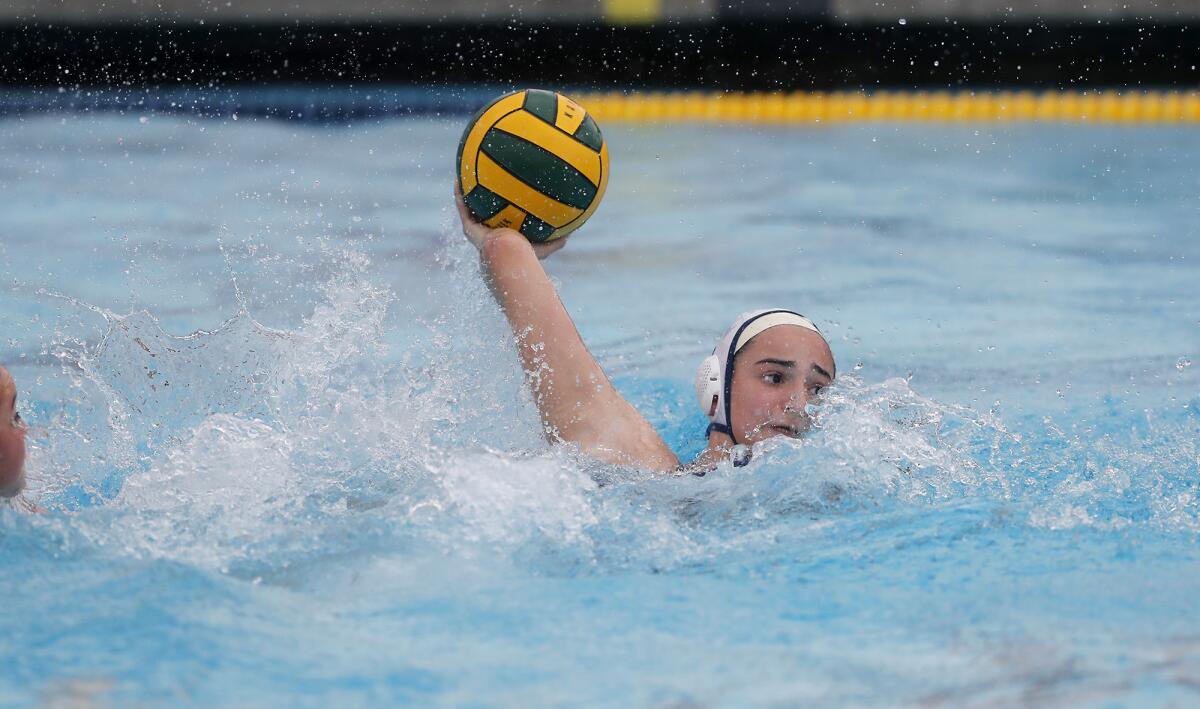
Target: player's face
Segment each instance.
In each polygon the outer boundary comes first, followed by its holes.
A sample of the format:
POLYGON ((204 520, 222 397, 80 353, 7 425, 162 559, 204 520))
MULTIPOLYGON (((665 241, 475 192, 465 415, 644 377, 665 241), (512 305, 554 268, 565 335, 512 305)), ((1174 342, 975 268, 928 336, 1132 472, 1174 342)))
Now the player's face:
POLYGON ((777 435, 800 437, 811 423, 805 406, 816 402, 821 390, 830 384, 835 373, 833 355, 824 339, 810 330, 794 325, 772 327, 754 337, 736 356, 731 389, 731 425, 739 443, 752 444, 777 435))
POLYGON ((0 366, 0 497, 12 496, 19 492, 23 484, 23 470, 25 458, 25 441, 26 427, 16 411, 16 387, 11 376, 4 368, 0 366))

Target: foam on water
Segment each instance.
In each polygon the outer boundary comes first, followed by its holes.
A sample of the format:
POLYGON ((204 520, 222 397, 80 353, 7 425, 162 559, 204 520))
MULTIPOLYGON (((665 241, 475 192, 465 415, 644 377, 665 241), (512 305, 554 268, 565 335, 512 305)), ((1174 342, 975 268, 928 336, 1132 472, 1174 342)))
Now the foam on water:
MULTIPOLYGON (((668 212, 704 215, 718 234, 760 217, 743 241, 698 238, 691 227, 644 217, 653 210, 615 182, 602 238, 577 242, 553 268, 569 307, 616 384, 685 459, 697 452, 703 427, 683 371, 710 346, 729 302, 786 300, 821 306, 843 370, 803 440, 772 439, 743 468, 724 464, 700 478, 603 465, 545 443, 506 326, 446 208, 436 229, 377 238, 360 226, 333 230, 339 203, 377 202, 408 230, 418 209, 433 177, 413 168, 400 189, 360 178, 395 168, 363 145, 453 146, 457 126, 405 124, 298 137, 293 129, 206 124, 217 150, 184 122, 151 121, 139 145, 150 156, 186 132, 196 159, 232 160, 253 146, 256 161, 309 153, 320 167, 350 165, 318 188, 304 164, 287 194, 306 208, 251 198, 216 245, 121 243, 126 279, 61 284, 30 266, 5 294, 4 314, 29 311, 16 372, 39 434, 31 440, 30 496, 49 511, 37 516, 0 508, 0 587, 12 611, 0 625, 13 650, 0 669, 0 703, 24 704, 89 692, 113 703, 298 704, 757 704, 806 703, 974 705, 1191 700, 1199 683, 1196 552, 1200 536, 1200 380, 1187 332, 1186 265, 1130 259, 1132 292, 1110 293, 1095 285, 1123 280, 1088 270, 1050 295, 1021 295, 1015 277, 1049 263, 1022 235, 989 237, 989 224, 1023 207, 995 199, 995 184, 1040 194, 1038 151, 961 152, 949 138, 903 132, 886 148, 854 128, 819 137, 796 134, 814 177, 777 206, 759 177, 786 173, 798 159, 777 135, 614 131, 614 148, 644 194, 686 201, 668 212), (718 265, 754 247, 779 254, 802 223, 807 254, 854 241, 854 258, 796 277, 796 257, 761 262, 762 280, 721 282, 718 265), (744 200, 722 201, 720 179, 680 189, 652 169, 664 144, 686 162, 766 165, 744 177, 744 200), (946 245, 967 238, 1008 268, 963 298, 925 287, 929 272, 966 272, 974 255, 946 245), (901 185, 914 169, 963 210, 912 223, 901 185), (1136 335, 1109 343, 1111 323, 1094 315, 1128 296, 1159 304, 1160 318, 1119 320, 1136 335), (694 249, 675 251, 637 237, 650 231, 694 249), (213 280, 205 291, 174 284, 191 272, 213 280), (1046 351, 1083 332, 1087 343, 1048 358, 1046 351), (627 310, 650 298, 645 325, 628 323, 627 310), (1016 333, 999 362, 996 331, 1016 333), (719 155, 687 153, 686 142, 702 142, 719 155), (931 340, 943 323, 962 332, 931 340)), ((1119 259, 1070 230, 1079 210, 1055 214, 1041 238, 1109 267, 1119 259)), ((57 139, 57 127, 37 122, 13 154, 53 161, 30 146, 57 139)), ((1050 136, 1087 165, 1096 149, 1074 134, 1050 136)), ((1118 190, 1101 206, 1114 221, 1132 220, 1118 190)), ((237 173, 239 194, 267 195, 250 169, 237 173)), ((187 190, 155 179, 148 161, 155 204, 187 190)), ((1158 220, 1173 230, 1186 221, 1164 196, 1158 220)), ((72 246, 37 256, 52 261, 91 258, 72 246)), ((29 265, 35 256, 0 241, 0 253, 29 265)), ((238 204, 205 181, 207 204, 238 204)), ((182 231, 190 213, 180 205, 164 231, 182 231)), ((121 197, 105 190, 94 200, 119 214, 121 197)))
MULTIPOLYGON (((312 605, 342 607, 340 624, 364 613, 400 633, 425 633, 418 645, 435 659, 384 694, 341 693, 344 683, 310 685, 311 697, 447 699, 497 687, 457 683, 458 696, 440 679, 453 664, 447 631, 420 631, 400 619, 425 603, 476 604, 481 593, 507 593, 536 579, 620 578, 630 573, 670 576, 694 593, 729 593, 730 588, 705 590, 708 575, 745 587, 749 579, 799 579, 833 570, 934 552, 957 539, 984 538, 1002 529, 1143 529, 1194 536, 1198 527, 1196 421, 1190 416, 1107 433, 1062 431, 1047 421, 1008 421, 997 411, 979 412, 919 395, 903 378, 874 382, 843 374, 816 412, 813 431, 804 440, 773 439, 743 468, 722 465, 705 476, 667 476, 597 464, 543 443, 498 313, 477 286, 426 326, 433 332, 396 358, 386 356, 387 310, 402 307, 385 288, 372 283, 361 255, 341 254, 342 270, 320 289, 324 298, 298 329, 267 329, 244 312, 211 331, 171 337, 149 313, 105 314, 106 331, 96 344, 62 344, 57 355, 76 376, 77 410, 104 414, 57 421, 35 445, 30 474, 34 494, 51 514, 21 518, 4 511, 5 536, 59 557, 169 562, 208 575, 300 592, 301 598, 264 600, 258 613, 317 612, 312 605), (350 578, 385 593, 366 601, 350 578), (96 467, 87 451, 104 451, 105 465, 96 467), (461 370, 443 366, 455 360, 471 362, 461 370)), ((1017 686, 1055 685, 1044 697, 1053 701, 1112 696, 1115 690, 1071 672, 1070 651, 1048 676, 1042 664, 1022 668, 1019 654, 957 668, 962 683, 899 682, 906 697, 937 702, 1011 701, 1017 686)), ((876 662, 834 642, 819 649, 799 643, 794 651, 838 680, 812 683, 777 678, 735 696, 763 702, 812 698, 864 701, 880 690, 857 673, 876 662)), ((103 689, 108 697, 164 697, 175 681, 171 673, 135 681, 118 672, 118 689, 103 689)), ((926 678, 937 651, 930 645, 923 660, 907 668, 899 656, 877 660, 896 673, 926 678)), ((698 688, 659 689, 659 697, 721 697, 719 686, 701 682, 698 688)), ((370 674, 372 662, 350 650, 344 638, 339 666, 370 674)), ((474 278, 473 263, 458 261, 449 266, 448 280, 466 285, 474 278)), ((1185 642, 1164 666, 1182 669, 1196 647, 1185 642)), ((263 702, 281 689, 268 681, 246 695, 263 702)), ((195 579, 171 582, 206 596, 240 591, 200 591, 195 579)), ((478 661, 515 651, 482 644, 478 661)), ((835 611, 812 599, 808 611, 820 619, 835 611)), ((547 666, 533 649, 511 660, 547 666)), ((270 633, 282 633, 282 618, 271 614, 270 633)), ((505 695, 512 701, 530 696, 529 686, 505 695)), ((857 571, 836 572, 852 589, 857 571)), ((193 687, 192 699, 220 697, 193 687)), ((563 602, 528 588, 550 606, 563 602)), ((602 633, 593 617, 582 632, 602 633)))
POLYGON ((432 334, 391 363, 384 338, 389 308, 399 307, 388 288, 371 283, 364 255, 333 254, 343 269, 319 290, 324 298, 297 330, 262 327, 245 311, 212 331, 171 337, 149 313, 103 314, 108 328, 97 344, 63 343, 56 354, 76 372, 81 408, 106 415, 56 423, 34 447, 29 478, 43 505, 77 512, 65 524, 97 545, 262 579, 317 558, 360 551, 364 544, 420 548, 482 561, 496 555, 548 574, 602 573, 627 566, 660 570, 699 564, 777 544, 780 537, 801 537, 852 511, 930 507, 967 501, 1003 507, 1010 522, 1050 528, 1148 526, 1173 531, 1200 531, 1195 420, 1148 422, 1144 430, 1086 436, 1058 429, 1050 421, 1026 422, 1043 435, 1024 435, 995 411, 981 412, 920 396, 903 378, 870 383, 853 374, 843 375, 828 393, 806 440, 775 439, 760 446, 748 467, 721 466, 703 478, 601 466, 541 442, 534 414, 496 311, 476 284, 470 261, 451 259, 449 279, 468 294, 431 323, 432 334), (106 466, 95 466, 90 451, 102 451, 106 466))

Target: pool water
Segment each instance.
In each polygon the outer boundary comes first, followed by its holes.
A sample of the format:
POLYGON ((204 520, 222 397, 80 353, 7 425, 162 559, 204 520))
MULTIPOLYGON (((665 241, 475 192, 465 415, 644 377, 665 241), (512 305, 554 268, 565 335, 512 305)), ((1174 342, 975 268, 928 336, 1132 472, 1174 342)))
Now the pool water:
POLYGON ((602 208, 548 265, 584 338, 617 385, 685 459, 699 451, 704 424, 689 389, 694 368, 737 312, 766 305, 794 308, 814 318, 830 337, 840 374, 805 441, 772 441, 747 466, 680 478, 600 465, 543 444, 506 328, 453 219, 450 178, 462 117, 315 123, 134 113, 34 114, 0 120, 0 359, 14 372, 33 432, 27 493, 47 514, 0 508, 0 704, 371 705, 379 704, 684 706, 810 704, 1037 705, 1194 704, 1200 691, 1200 372, 1200 138, 1191 128, 1034 125, 605 126, 614 173, 602 208))

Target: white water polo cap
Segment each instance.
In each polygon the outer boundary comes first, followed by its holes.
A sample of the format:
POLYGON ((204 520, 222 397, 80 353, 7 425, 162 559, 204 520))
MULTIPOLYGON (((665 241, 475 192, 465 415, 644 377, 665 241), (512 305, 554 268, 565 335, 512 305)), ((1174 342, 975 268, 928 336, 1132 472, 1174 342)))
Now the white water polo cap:
POLYGON ((702 362, 697 372, 695 384, 699 405, 710 420, 709 432, 714 430, 728 434, 737 443, 729 422, 731 415, 730 399, 735 355, 754 337, 770 328, 782 325, 795 325, 812 331, 824 339, 823 335, 809 318, 792 311, 780 309, 763 309, 740 314, 718 343, 713 353, 702 362))

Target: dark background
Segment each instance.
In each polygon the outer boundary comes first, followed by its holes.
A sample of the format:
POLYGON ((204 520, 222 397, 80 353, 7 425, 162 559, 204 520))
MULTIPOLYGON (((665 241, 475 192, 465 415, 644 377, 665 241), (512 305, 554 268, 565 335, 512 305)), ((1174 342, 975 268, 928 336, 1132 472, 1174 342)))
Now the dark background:
POLYGON ((718 90, 829 90, 997 88, 1194 88, 1200 76, 1200 5, 1146 0, 1093 4, 989 0, 880 3, 852 0, 534 0, 513 3, 484 0, 378 3, 247 0, 231 5, 200 0, 160 0, 153 11, 127 0, 67 3, 24 1, 0 10, 0 86, 80 89, 90 87, 219 86, 310 83, 326 86, 399 85, 551 85, 594 89, 699 88, 718 90), (632 20, 627 11, 640 3, 652 11, 632 20))

